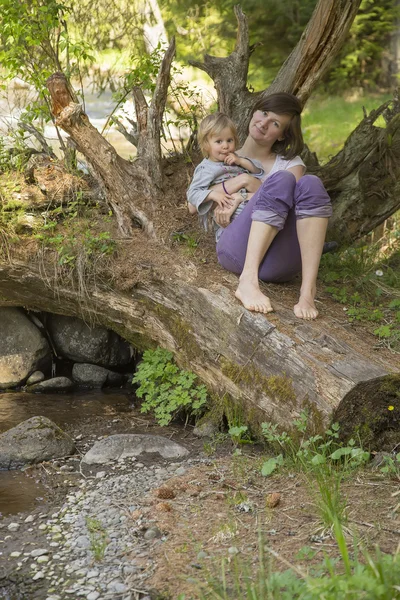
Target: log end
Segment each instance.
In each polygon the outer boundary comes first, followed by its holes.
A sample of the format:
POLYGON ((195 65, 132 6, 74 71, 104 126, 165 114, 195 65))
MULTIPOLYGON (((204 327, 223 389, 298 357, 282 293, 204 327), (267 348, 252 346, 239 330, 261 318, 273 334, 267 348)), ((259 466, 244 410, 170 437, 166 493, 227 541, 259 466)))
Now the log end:
POLYGON ((391 452, 398 445, 400 437, 400 374, 393 374, 362 382, 355 386, 342 400, 333 415, 333 421, 340 423, 340 438, 346 443, 351 438, 358 439, 364 448, 374 451, 386 451, 391 452))

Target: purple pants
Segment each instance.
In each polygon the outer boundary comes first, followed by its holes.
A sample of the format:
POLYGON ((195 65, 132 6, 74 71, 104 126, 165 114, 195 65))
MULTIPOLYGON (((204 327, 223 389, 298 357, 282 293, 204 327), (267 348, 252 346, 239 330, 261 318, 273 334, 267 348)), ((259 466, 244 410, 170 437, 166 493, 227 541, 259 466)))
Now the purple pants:
POLYGON ((253 220, 265 222, 278 228, 278 232, 262 261, 259 268, 259 279, 268 282, 283 282, 288 281, 301 271, 301 257, 296 228, 296 220, 309 217, 330 217, 332 213, 331 201, 320 179, 313 175, 305 175, 297 181, 292 172, 283 170, 275 173, 265 180, 240 214, 224 230, 217 244, 217 256, 219 262, 226 270, 239 274, 243 271, 251 225, 253 220))

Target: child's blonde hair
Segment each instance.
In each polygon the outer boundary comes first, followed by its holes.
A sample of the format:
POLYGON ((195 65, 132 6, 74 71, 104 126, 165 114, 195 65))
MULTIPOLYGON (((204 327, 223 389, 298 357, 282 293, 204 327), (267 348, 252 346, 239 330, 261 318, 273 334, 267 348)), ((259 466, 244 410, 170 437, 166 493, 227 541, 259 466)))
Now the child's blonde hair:
POLYGON ((209 135, 218 135, 223 129, 228 128, 231 130, 234 140, 236 149, 238 142, 238 137, 236 127, 232 120, 228 118, 225 114, 218 112, 207 116, 200 122, 197 138, 200 149, 204 157, 208 157, 208 148, 207 144, 209 135))

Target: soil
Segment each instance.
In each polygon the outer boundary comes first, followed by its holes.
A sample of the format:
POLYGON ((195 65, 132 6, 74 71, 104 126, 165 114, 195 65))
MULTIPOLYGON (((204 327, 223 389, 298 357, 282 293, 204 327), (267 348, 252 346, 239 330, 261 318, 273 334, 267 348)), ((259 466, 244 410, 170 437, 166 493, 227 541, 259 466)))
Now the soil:
MULTIPOLYGON (((190 459, 201 458, 205 463, 193 465, 184 460, 185 473, 171 478, 159 488, 144 494, 134 519, 155 522, 164 536, 153 541, 150 552, 155 567, 145 582, 146 590, 152 590, 151 598, 175 598, 182 593, 188 599, 199 599, 199 585, 212 577, 221 578, 221 560, 225 560, 227 573, 233 565, 234 556, 256 576, 259 565, 259 541, 261 536, 276 570, 284 570, 293 564, 305 572, 313 565, 321 563, 324 556, 337 557, 338 551, 330 529, 323 526, 317 509, 315 492, 300 473, 290 472, 266 478, 259 474, 265 457, 257 446, 235 447, 227 437, 200 440, 193 435, 191 426, 178 425, 165 428, 158 427, 151 418, 136 411, 120 413, 109 410, 107 414, 83 419, 68 431, 77 439, 78 452, 82 455, 100 436, 118 433, 148 433, 166 436, 186 446, 190 451, 190 459)), ((347 543, 352 549, 354 541, 373 552, 375 545, 384 553, 394 553, 400 544, 400 477, 384 476, 380 471, 369 468, 353 477, 344 478, 342 490, 347 507, 347 543)), ((43 547, 43 537, 36 527, 26 531, 22 528, 19 537, 7 536, 7 525, 15 520, 22 522, 28 514, 35 515, 36 523, 60 508, 66 495, 78 487, 84 476, 89 477, 99 470, 115 475, 115 467, 108 466, 79 468, 79 455, 65 460, 51 461, 29 468, 25 474, 41 481, 47 490, 47 499, 34 509, 3 518, 0 525, 1 549, 4 558, 22 546, 43 547)), ((21 595, 7 596, 26 600, 43 596, 32 595, 30 577, 27 582, 12 571, 12 560, 3 560, 2 575, 9 584, 14 579, 21 595)), ((145 464, 168 464, 157 456, 140 457, 145 464)))

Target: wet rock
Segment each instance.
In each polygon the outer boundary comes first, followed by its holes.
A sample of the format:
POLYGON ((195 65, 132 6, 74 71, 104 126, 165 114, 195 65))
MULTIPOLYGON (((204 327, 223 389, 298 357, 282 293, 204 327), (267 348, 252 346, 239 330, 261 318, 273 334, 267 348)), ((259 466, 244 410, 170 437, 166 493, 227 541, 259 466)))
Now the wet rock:
POLYGON ((56 315, 49 315, 48 326, 54 344, 56 349, 59 354, 76 362, 90 363, 107 367, 128 364, 131 358, 131 353, 129 344, 125 341, 116 333, 101 326, 91 328, 79 318, 56 315))
POLYGON ((23 465, 31 463, 35 463, 54 458, 72 454, 75 448, 73 440, 63 432, 60 428, 47 418, 39 416, 27 420, 21 423, 17 426, 0 435, 0 468, 8 469, 17 468, 23 465))
POLYGON ((124 381, 124 377, 118 373, 113 372, 103 367, 96 365, 84 363, 75 363, 72 370, 72 376, 74 381, 79 385, 86 387, 100 388, 106 385, 113 386, 117 386, 122 385, 124 381))
POLYGON ((29 386, 40 382, 44 380, 45 379, 45 375, 40 371, 36 371, 30 375, 26 382, 26 385, 29 386))
POLYGON ((30 386, 29 391, 36 392, 47 392, 45 393, 54 392, 59 392, 68 391, 72 389, 74 385, 70 379, 66 377, 54 377, 56 378, 49 379, 30 386))
POLYGON ((119 434, 97 441, 94 445, 86 454, 81 461, 87 464, 103 464, 113 460, 117 460, 128 457, 139 456, 144 453, 158 453, 164 458, 178 458, 188 455, 188 450, 182 446, 168 439, 161 436, 157 436, 136 434, 119 434))
POLYGON ((51 357, 48 343, 37 328, 19 308, 1 307, 0 312, 0 389, 12 388, 22 384, 32 372, 40 368, 44 368, 50 364, 51 357))

